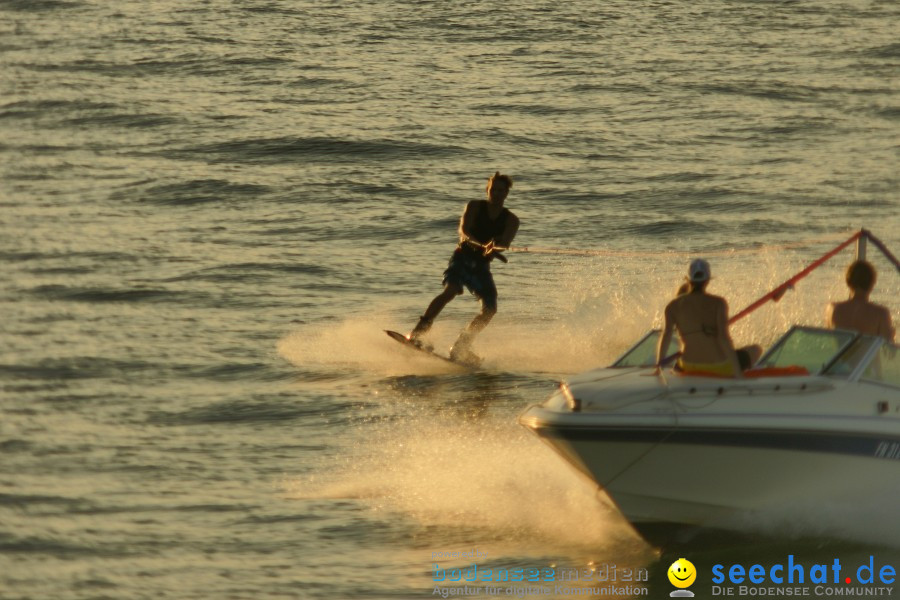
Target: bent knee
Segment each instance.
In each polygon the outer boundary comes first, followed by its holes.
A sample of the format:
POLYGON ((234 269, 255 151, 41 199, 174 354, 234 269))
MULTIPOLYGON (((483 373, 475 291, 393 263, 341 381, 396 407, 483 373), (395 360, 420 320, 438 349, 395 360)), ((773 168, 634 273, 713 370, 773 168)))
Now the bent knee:
POLYGON ((753 363, 759 360, 763 352, 763 348, 759 345, 751 345, 746 348, 750 354, 753 363))
POLYGON ((483 315, 493 317, 497 312, 497 302, 496 298, 488 298, 486 299, 482 299, 482 307, 481 311, 483 315))
POLYGON ((457 284, 447 283, 443 295, 451 299, 457 296, 462 294, 464 290, 463 290, 462 286, 456 285, 457 284))

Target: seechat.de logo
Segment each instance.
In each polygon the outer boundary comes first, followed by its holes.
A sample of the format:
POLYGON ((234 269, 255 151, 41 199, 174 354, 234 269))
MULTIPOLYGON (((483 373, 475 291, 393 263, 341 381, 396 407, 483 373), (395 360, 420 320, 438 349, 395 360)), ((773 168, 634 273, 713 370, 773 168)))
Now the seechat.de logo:
POLYGON ((671 584, 678 589, 669 593, 670 597, 694 597, 694 593, 686 589, 692 585, 696 579, 697 573, 696 569, 692 563, 684 558, 680 558, 669 567, 667 572, 668 578, 671 584))

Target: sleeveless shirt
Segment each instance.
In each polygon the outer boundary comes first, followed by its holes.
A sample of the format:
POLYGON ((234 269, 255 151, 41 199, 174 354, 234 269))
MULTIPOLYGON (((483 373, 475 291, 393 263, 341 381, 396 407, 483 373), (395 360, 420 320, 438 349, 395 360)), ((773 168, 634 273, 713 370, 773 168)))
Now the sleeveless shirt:
POLYGON ((506 223, 510 210, 503 208, 495 220, 490 220, 487 202, 484 202, 480 207, 470 232, 472 238, 482 244, 486 244, 492 241, 501 235, 505 231, 506 223))

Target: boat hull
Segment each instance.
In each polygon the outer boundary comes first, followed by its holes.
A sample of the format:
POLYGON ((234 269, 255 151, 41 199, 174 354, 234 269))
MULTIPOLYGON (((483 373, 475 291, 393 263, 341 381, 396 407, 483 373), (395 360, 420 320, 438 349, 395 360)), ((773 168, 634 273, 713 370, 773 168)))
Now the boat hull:
MULTIPOLYGON (((698 397, 696 388, 692 389, 693 407, 678 406, 661 399, 623 406, 617 402, 588 412, 573 411, 562 396, 529 409, 519 420, 603 490, 637 529, 664 524, 708 527, 735 528, 761 514, 791 518, 814 509, 852 510, 861 496, 900 497, 900 422, 896 415, 879 415, 871 411, 829 411, 828 406, 837 406, 841 400, 829 401, 829 396, 845 394, 846 390, 831 389, 788 401, 779 395, 767 398, 755 393, 749 403, 742 395, 717 392, 714 404, 698 397)), ((586 393, 576 387, 569 395, 586 393)), ((871 406, 878 398, 862 400, 871 406)))

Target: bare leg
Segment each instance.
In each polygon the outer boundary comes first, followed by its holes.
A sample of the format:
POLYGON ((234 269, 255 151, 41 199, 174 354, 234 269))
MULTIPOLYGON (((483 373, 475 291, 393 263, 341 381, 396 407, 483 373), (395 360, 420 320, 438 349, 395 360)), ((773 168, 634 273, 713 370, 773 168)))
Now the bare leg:
POLYGON ((749 359, 750 366, 754 365, 760 358, 762 354, 762 347, 758 345, 749 345, 738 349, 741 351, 745 352, 749 359))
POLYGON ((453 360, 462 360, 466 362, 481 362, 471 351, 470 347, 476 335, 482 331, 489 323, 497 312, 496 306, 490 305, 486 305, 482 300, 482 310, 467 326, 460 334, 456 341, 452 346, 450 355, 453 360))
POLYGON ((763 352, 763 348, 759 345, 753 345, 745 347, 750 354, 751 359, 751 363, 754 364, 760 359, 763 352))
POLYGON ((465 330, 472 338, 483 330, 490 322, 496 313, 498 308, 491 306, 486 306, 482 302, 482 310, 467 326, 465 330))
POLYGON ((445 287, 443 292, 434 298, 426 310, 423 318, 432 321, 436 318, 447 304, 457 296, 462 294, 462 289, 458 287, 448 283, 445 287))
POLYGON ((425 312, 409 336, 410 340, 417 340, 426 333, 431 328, 433 321, 440 313, 446 305, 458 295, 462 294, 462 288, 448 283, 445 287, 442 293, 435 297, 429 305, 425 312))

